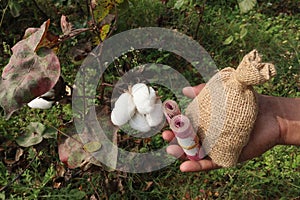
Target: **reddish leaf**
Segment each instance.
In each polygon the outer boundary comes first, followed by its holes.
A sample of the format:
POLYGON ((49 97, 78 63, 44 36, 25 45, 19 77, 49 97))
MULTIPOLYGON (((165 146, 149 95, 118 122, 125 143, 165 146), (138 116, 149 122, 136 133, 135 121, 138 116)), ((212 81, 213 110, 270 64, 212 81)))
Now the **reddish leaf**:
POLYGON ((25 31, 23 38, 24 39, 28 38, 28 37, 40 29, 38 28, 27 28, 25 31))
POLYGON ((90 154, 85 151, 84 151, 80 136, 77 134, 75 134, 71 137, 70 137, 60 140, 59 141, 58 151, 61 162, 65 163, 68 167, 72 169, 75 168, 80 167, 83 161, 85 160, 89 160, 90 158, 90 154))
POLYGON ((61 22, 60 22, 61 24, 61 28, 64 35, 68 35, 72 30, 72 24, 69 22, 68 21, 66 16, 64 15, 62 15, 61 18, 61 22))
POLYGON ((33 99, 49 91, 55 84, 57 82, 60 75, 60 64, 58 58, 52 50, 46 47, 41 47, 42 43, 42 40, 45 40, 45 32, 47 31, 49 24, 49 20, 43 24, 39 30, 33 30, 27 38, 20 41, 12 48, 13 54, 9 62, 5 67, 2 74, 2 79, 0 83, 0 105, 3 107, 8 119, 12 113, 18 109, 24 104, 29 102, 33 99))

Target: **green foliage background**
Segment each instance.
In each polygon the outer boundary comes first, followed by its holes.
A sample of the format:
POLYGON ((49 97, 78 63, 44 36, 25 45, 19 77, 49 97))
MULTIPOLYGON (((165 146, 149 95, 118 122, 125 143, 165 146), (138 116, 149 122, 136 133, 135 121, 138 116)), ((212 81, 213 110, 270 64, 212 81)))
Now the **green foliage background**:
MULTIPOLYGON (((7 121, 0 117, 0 187, 7 186, 4 190, 0 190, 0 199, 89 199, 93 197, 101 199, 289 199, 300 198, 300 151, 298 147, 290 146, 278 146, 270 150, 260 157, 241 164, 234 168, 195 173, 181 173, 179 169, 180 161, 161 170, 145 174, 130 174, 108 170, 105 166, 99 167, 94 166, 85 171, 78 169, 71 170, 61 164, 58 157, 57 148, 57 141, 53 139, 45 140, 40 144, 32 147, 22 148, 24 152, 18 162, 9 162, 15 160, 16 151, 20 149, 15 142, 16 137, 24 133, 27 126, 31 122, 39 121, 44 124, 58 127, 71 120, 71 106, 67 105, 55 105, 51 110, 32 110, 25 107, 7 121)), ((200 43, 211 55, 220 69, 228 66, 235 67, 243 56, 254 48, 264 55, 264 59, 273 62, 276 66, 278 74, 272 81, 256 88, 259 93, 270 95, 288 97, 300 97, 299 88, 300 6, 298 1, 286 0, 260 1, 251 11, 241 14, 236 1, 211 0, 203 1, 183 1, 179 4, 174 0, 165 1, 151 0, 132 0, 123 2, 118 9, 117 25, 114 34, 133 28, 148 26, 157 26, 175 29, 192 37, 200 43)), ((72 0, 45 0, 26 1, 2 0, 0 4, 0 13, 2 20, 0 26, 0 69, 2 70, 8 61, 11 53, 10 49, 16 42, 20 40, 26 28, 31 27, 39 27, 42 22, 50 17, 52 23, 50 29, 55 33, 60 34, 59 21, 61 14, 67 15, 76 27, 84 27, 89 16, 80 17, 87 9, 84 1, 72 0), (15 7, 7 7, 8 3, 15 3, 15 7)), ((168 64, 184 74, 192 84, 201 83, 201 77, 185 62, 166 52, 150 51, 152 52, 130 52, 111 67, 105 75, 106 82, 113 85, 118 79, 118 70, 148 62, 168 64)), ((94 34, 85 33, 64 43, 59 47, 58 54, 62 67, 62 74, 71 85, 80 65, 68 52, 79 43, 85 43, 93 41, 94 34)), ((126 145, 141 152, 161 147, 164 143, 161 137, 158 135, 150 140, 142 140, 137 148, 130 140, 126 145)), ((167 97, 172 95, 162 88, 159 92, 167 97)), ((105 88, 109 92, 111 88, 105 88)))

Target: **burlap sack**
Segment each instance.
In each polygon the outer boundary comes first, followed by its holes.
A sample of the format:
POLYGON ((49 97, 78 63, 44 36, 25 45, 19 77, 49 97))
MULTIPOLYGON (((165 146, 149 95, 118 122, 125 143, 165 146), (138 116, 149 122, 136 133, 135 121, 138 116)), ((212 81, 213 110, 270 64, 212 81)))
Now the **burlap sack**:
POLYGON ((185 112, 191 121, 200 138, 204 150, 216 164, 225 167, 234 166, 237 162, 242 149, 247 143, 255 121, 258 111, 258 103, 252 85, 260 84, 265 82, 275 75, 276 71, 274 65, 269 63, 262 63, 261 58, 257 51, 253 50, 243 58, 236 70, 228 67, 220 71, 211 78, 200 93, 188 106, 185 112))

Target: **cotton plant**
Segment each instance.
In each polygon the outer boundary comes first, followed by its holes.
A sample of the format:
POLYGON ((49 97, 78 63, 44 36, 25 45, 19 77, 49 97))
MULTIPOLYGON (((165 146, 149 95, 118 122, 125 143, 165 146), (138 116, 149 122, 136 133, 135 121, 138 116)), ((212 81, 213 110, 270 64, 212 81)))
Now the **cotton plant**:
POLYGON ((160 99, 156 94, 155 90, 151 87, 143 83, 138 83, 130 87, 129 90, 121 94, 115 103, 114 107, 111 113, 111 120, 114 125, 118 126, 122 126, 128 124, 134 129, 141 132, 146 132, 150 131, 152 127, 156 127, 163 121, 164 117, 162 107, 162 103, 160 99))

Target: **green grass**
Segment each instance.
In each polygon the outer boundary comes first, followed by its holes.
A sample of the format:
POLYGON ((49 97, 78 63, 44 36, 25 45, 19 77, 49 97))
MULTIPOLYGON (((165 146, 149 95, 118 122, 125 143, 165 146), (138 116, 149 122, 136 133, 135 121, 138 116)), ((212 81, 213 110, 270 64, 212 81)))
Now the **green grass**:
MULTIPOLYGON (((46 125, 50 125, 58 128, 71 119, 71 105, 57 105, 48 111, 32 110, 25 107, 15 114, 7 121, 0 117, 0 187, 7 186, 0 194, 0 199, 88 199, 93 196, 103 199, 272 199, 292 199, 300 196, 300 152, 299 147, 289 146, 278 146, 270 150, 260 157, 241 164, 233 168, 216 170, 208 172, 188 173, 183 173, 179 171, 180 160, 161 170, 143 174, 134 174, 109 170, 104 166, 94 166, 85 171, 78 169, 69 169, 60 163, 57 150, 57 141, 52 139, 45 140, 41 143, 32 147, 26 148, 18 161, 13 162, 17 151, 20 147, 14 142, 15 138, 23 133, 30 122, 38 121, 46 125)), ((161 26, 169 28, 174 28, 190 36, 197 36, 196 40, 210 53, 220 69, 228 66, 235 67, 244 54, 256 47, 264 56, 264 60, 272 61, 276 66, 279 75, 270 82, 255 88, 259 93, 276 96, 293 97, 299 97, 299 57, 300 15, 292 12, 288 0, 286 6, 280 12, 276 9, 283 3, 277 0, 271 7, 264 3, 260 3, 254 10, 246 14, 240 14, 235 3, 227 4, 223 1, 216 2, 208 1, 197 33, 195 32, 200 17, 192 7, 186 7, 181 10, 173 9, 174 1, 170 1, 165 6, 159 1, 142 0, 144 1, 130 1, 136 3, 126 8, 121 9, 116 33, 132 28, 147 26, 161 26), (223 44, 229 36, 234 37, 230 44, 223 44)), ((195 76, 194 71, 182 60, 171 54, 157 51, 130 52, 127 57, 112 65, 105 75, 105 80, 113 85, 119 78, 116 70, 128 64, 135 66, 148 62, 154 62, 172 65, 194 84, 201 83, 201 76, 195 76)), ((68 82, 72 83, 80 63, 75 63, 66 56, 66 52, 74 44, 65 43, 59 53, 63 68, 62 73, 68 82)), ((142 151, 159 148, 166 144, 158 134, 150 140, 131 140, 124 144, 124 148, 137 148, 142 151), (138 147, 135 142, 140 142, 138 147)), ((1 41, 11 46, 16 42, 13 38, 21 38, 17 35, 4 35, 9 30, 1 30, 1 41)), ((4 56, 0 60, 1 70, 5 65, 10 57, 0 48, 4 56)), ((173 96, 166 88, 159 88, 159 92, 169 98, 173 96)), ((37 11, 34 16, 26 16, 25 22, 39 20, 37 11)), ((111 88, 107 87, 105 91, 110 94, 111 88)), ((14 30, 15 33, 22 30, 14 30)))

